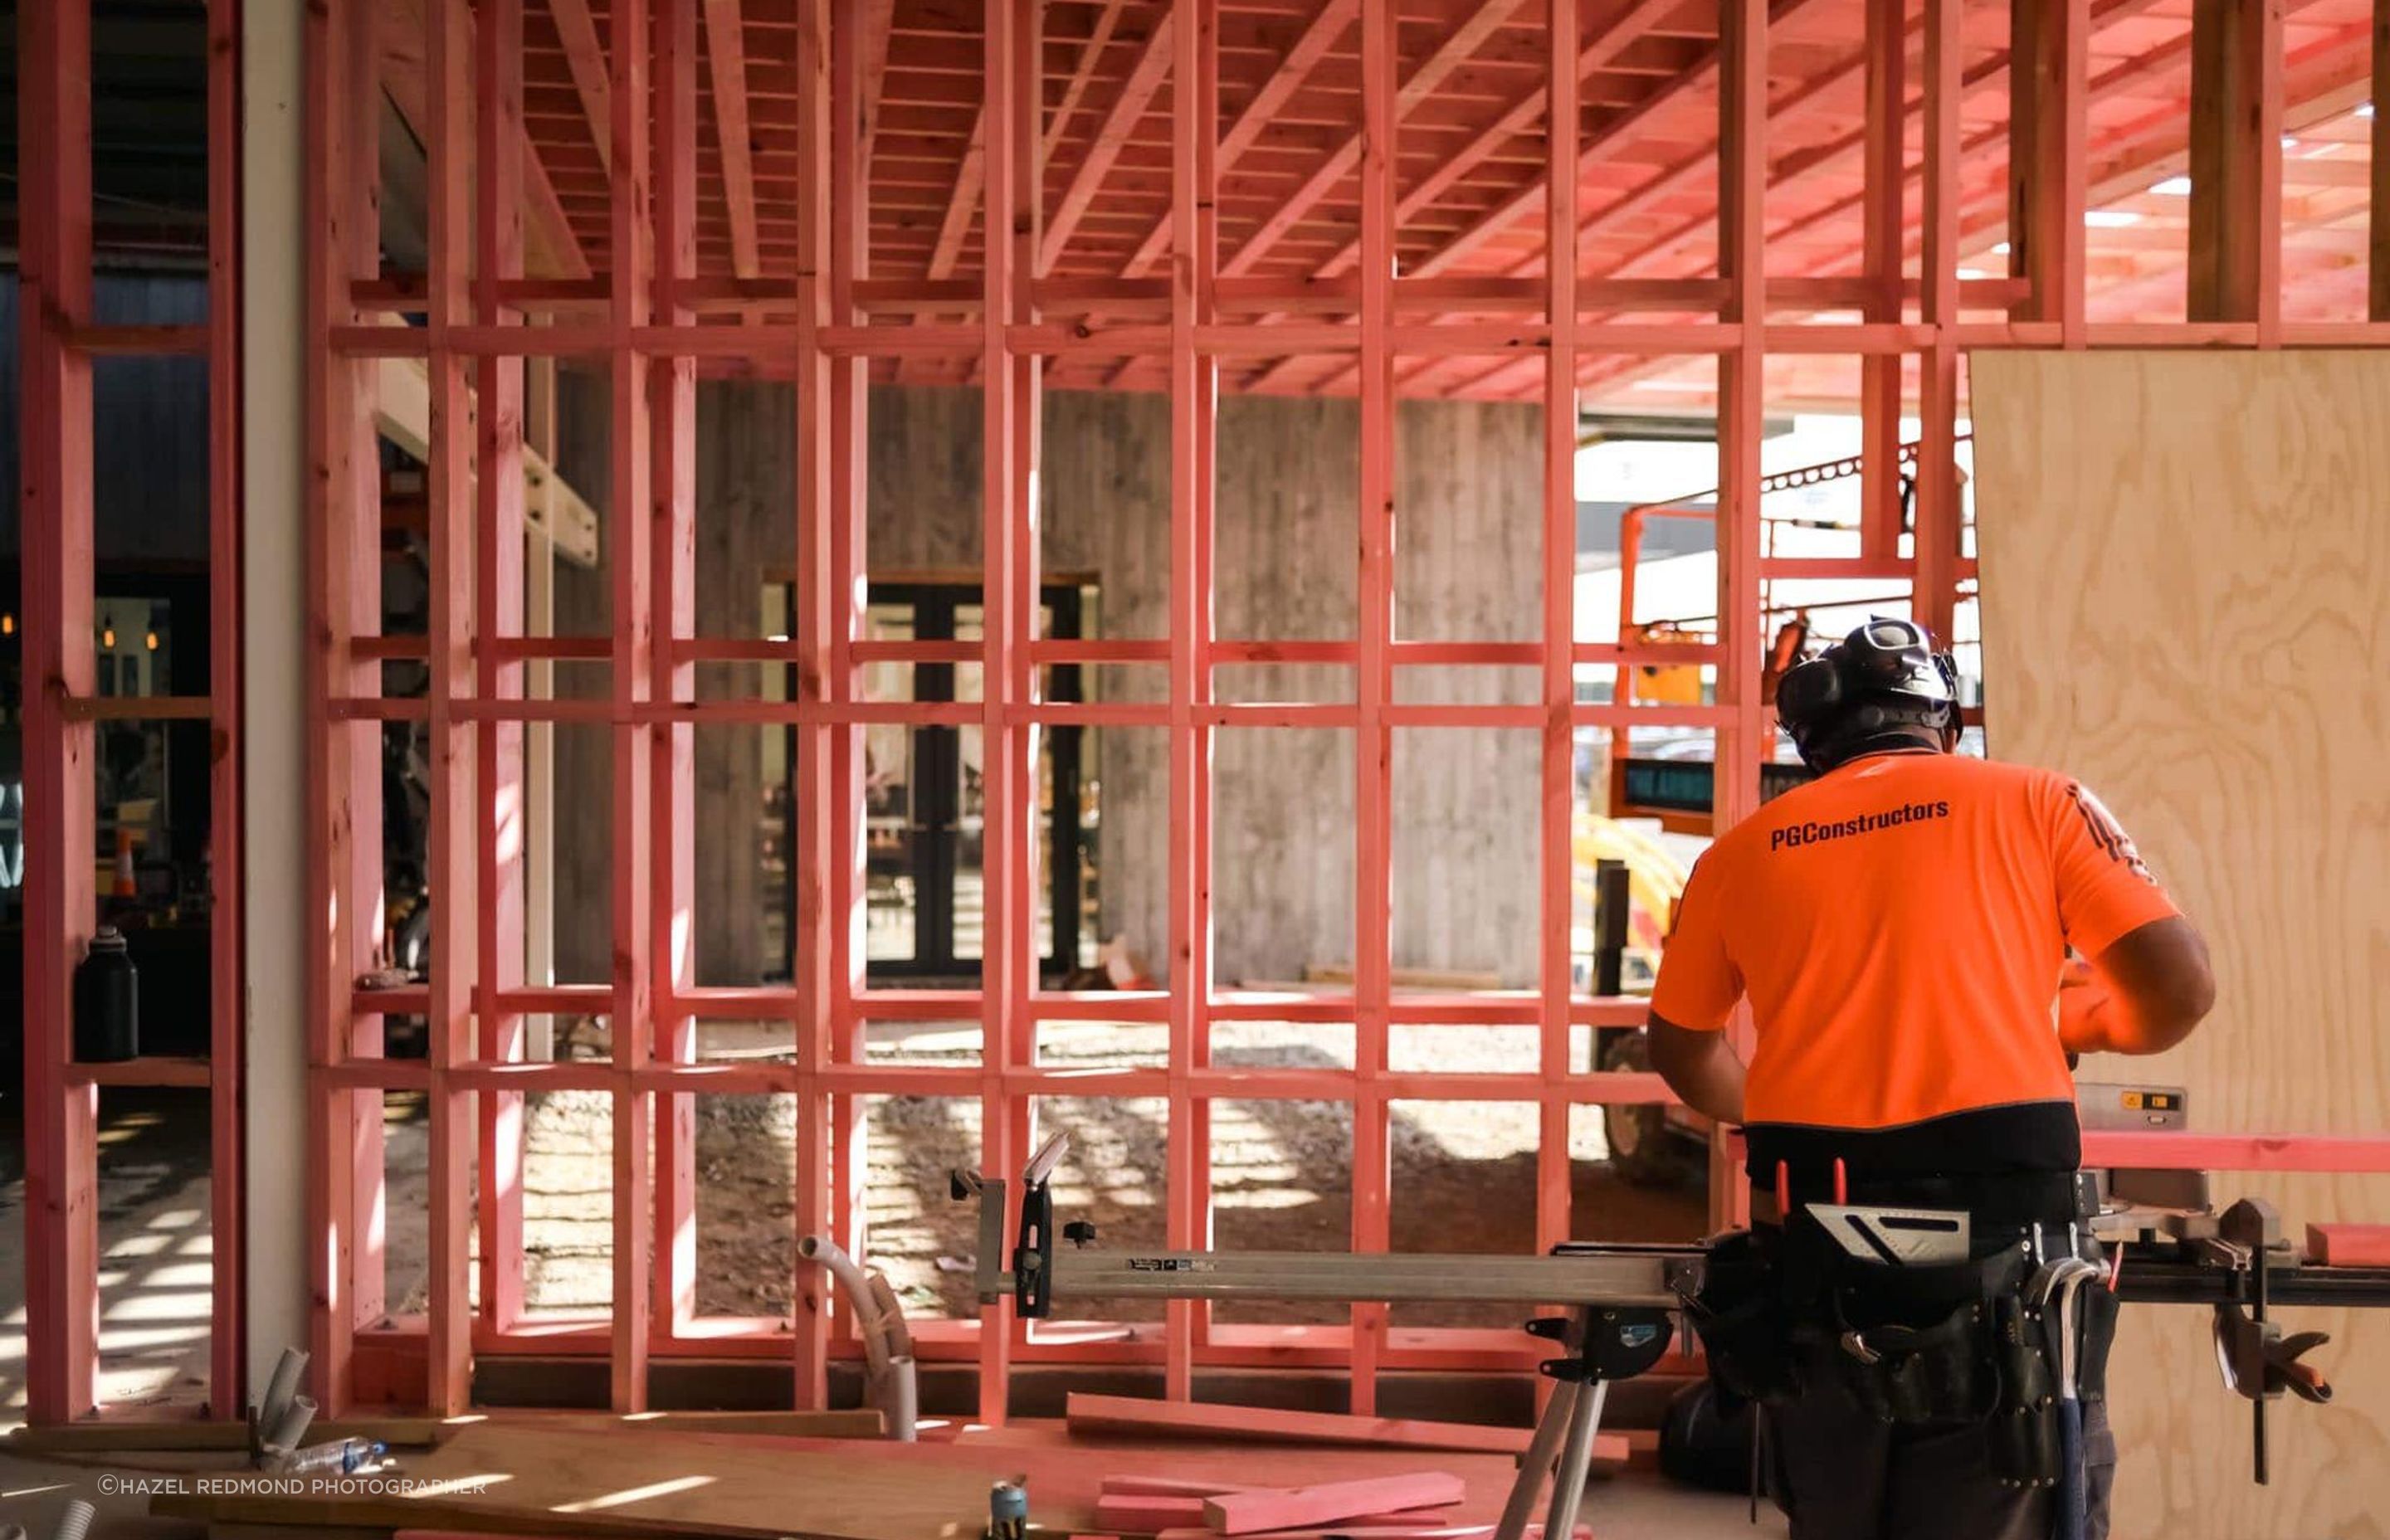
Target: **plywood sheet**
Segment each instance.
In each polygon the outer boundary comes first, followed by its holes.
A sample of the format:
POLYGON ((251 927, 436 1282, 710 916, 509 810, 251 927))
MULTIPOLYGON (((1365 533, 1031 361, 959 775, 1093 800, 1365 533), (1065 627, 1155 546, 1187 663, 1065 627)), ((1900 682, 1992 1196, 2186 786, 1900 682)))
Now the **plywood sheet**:
POLYGON ((418 1482, 457 1482, 495 1473, 508 1477, 477 1495, 455 1487, 426 1502, 366 1497, 338 1502, 235 1492, 164 1499, 153 1506, 161 1514, 211 1520, 490 1529, 572 1536, 598 1533, 834 1535, 860 1540, 935 1540, 943 1534, 976 1537, 984 1524, 990 1481, 1026 1475, 1034 1521, 1055 1533, 1088 1532, 1105 1475, 1158 1473, 1281 1487, 1394 1475, 1433 1468, 1460 1477, 1466 1492, 1449 1514, 1457 1521, 1489 1522, 1498 1515, 1513 1477, 1513 1461, 1497 1455, 1339 1448, 1279 1448, 1225 1442, 1070 1437, 1058 1427, 971 1431, 953 1444, 711 1433, 678 1435, 546 1430, 504 1424, 460 1431, 437 1454, 405 1460, 401 1473, 418 1482))
POLYGON ((1489 1522, 1498 1517, 1516 1471, 1513 1457, 1491 1454, 1318 1446, 1273 1446, 1232 1440, 1082 1435, 1050 1424, 968 1430, 954 1445, 858 1441, 837 1444, 815 1439, 752 1439, 708 1435, 705 1442, 737 1442, 763 1446, 842 1454, 854 1459, 997 1470, 1027 1477, 1033 1520, 1045 1528, 1083 1533, 1101 1529, 1094 1518, 1104 1478, 1118 1475, 1161 1475, 1243 1485, 1288 1486, 1381 1477, 1431 1469, 1461 1477, 1465 1494, 1450 1512, 1455 1521, 1489 1522))
POLYGON ((976 1469, 947 1462, 860 1460, 835 1443, 816 1450, 736 1437, 546 1430, 495 1426, 468 1428, 429 1456, 405 1462, 401 1472, 413 1485, 406 1495, 288 1496, 233 1495, 155 1505, 177 1516, 272 1522, 492 1528, 524 1534, 575 1534, 599 1533, 741 1536, 803 1536, 821 1540, 959 1540, 984 1531, 991 1481, 1006 1474, 999 1457, 976 1469))
MULTIPOLYGON (((880 1414, 869 1409, 803 1412, 660 1412, 627 1415, 524 1410, 447 1418, 430 1417, 365 1417, 316 1419, 308 1425, 309 1444, 357 1437, 376 1440, 400 1450, 435 1446, 466 1427, 495 1419, 506 1424, 595 1431, 616 1428, 671 1433, 724 1432, 824 1438, 878 1439, 883 1431, 880 1414)), ((247 1456, 250 1435, 246 1424, 218 1421, 133 1422, 109 1418, 46 1426, 19 1426, 6 1434, 5 1444, 11 1452, 45 1456, 135 1452, 235 1452, 247 1456)))
MULTIPOLYGON (((2221 994, 2216 1014, 2187 1045, 2158 1059, 2086 1064, 2112 1079, 2118 1065, 2186 1084, 2194 1128, 2229 1132, 2377 1133, 2390 1126, 2390 353, 1978 353, 1971 359, 1989 747, 1994 753, 2075 774, 2107 802, 2211 944, 2221 994)), ((2333 1405, 2276 1405, 2273 1485, 2250 1484, 2248 1405, 2219 1389, 2204 1311, 2153 1306, 2127 1311, 2111 1378, 2122 1461, 2114 1512, 2118 1540, 2379 1534, 2390 1508, 2390 1312, 2283 1311, 2285 1321, 2332 1332, 2334 1343, 2315 1356, 2340 1392, 2333 1405)), ((2377 1176, 2219 1176, 2218 1197, 2255 1193, 2276 1200, 2294 1238, 2307 1222, 2390 1218, 2390 1182, 2377 1176)))

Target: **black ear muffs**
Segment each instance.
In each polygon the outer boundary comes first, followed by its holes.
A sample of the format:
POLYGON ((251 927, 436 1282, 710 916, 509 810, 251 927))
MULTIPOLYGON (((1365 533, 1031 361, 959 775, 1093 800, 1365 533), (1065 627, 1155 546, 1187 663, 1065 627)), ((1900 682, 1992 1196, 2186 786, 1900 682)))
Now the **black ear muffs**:
POLYGON ((1776 694, 1777 713, 1790 729, 1805 726, 1839 708, 1844 694, 1842 672, 1833 658, 1822 653, 1794 665, 1780 676, 1776 694))
POLYGON ((1954 738, 1959 719, 1956 664, 1949 653, 1934 651, 1931 635, 1911 621, 1878 617, 1853 631, 1848 637, 1785 671, 1779 678, 1775 699, 1780 722, 1812 769, 1827 770, 1864 744, 1895 728, 1925 727, 1944 733, 1946 749, 1954 738))

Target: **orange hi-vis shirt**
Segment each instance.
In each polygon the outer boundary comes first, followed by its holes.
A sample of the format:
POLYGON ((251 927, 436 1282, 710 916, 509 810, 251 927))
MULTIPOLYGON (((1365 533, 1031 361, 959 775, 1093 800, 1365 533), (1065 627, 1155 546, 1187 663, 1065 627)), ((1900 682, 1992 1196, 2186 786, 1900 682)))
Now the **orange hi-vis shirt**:
POLYGON ((1719 1030, 1747 995, 1758 1035, 1745 1086, 1747 1122, 1847 1130, 1881 1130, 1981 1109, 2063 1101, 2071 1123, 2074 1088, 2052 1014, 2067 945, 2092 958, 2131 930, 2178 912, 2099 800, 2062 776, 2036 768, 1921 751, 1863 756, 1775 799, 1722 836, 1698 861, 1682 898, 1651 1003, 1653 1015, 1684 1029, 1719 1030))

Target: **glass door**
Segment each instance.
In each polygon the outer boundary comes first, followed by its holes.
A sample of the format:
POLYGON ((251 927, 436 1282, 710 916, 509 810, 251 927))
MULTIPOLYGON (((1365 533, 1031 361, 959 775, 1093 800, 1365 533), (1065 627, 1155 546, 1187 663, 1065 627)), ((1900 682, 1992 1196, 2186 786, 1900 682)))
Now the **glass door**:
MULTIPOLYGON (((864 814, 867 841, 867 964, 872 977, 975 982, 983 957, 985 908, 983 734, 981 726, 876 724, 866 726, 864 814)), ((1034 831, 1040 954, 1048 977, 1082 965, 1085 900, 1092 891, 1092 783, 1081 783, 1085 729, 1067 725, 1040 733, 1037 771, 1039 826, 1034 831)), ((879 584, 869 588, 866 635, 868 640, 979 642, 983 636, 980 590, 974 585, 879 584)), ((865 666, 866 699, 976 702, 983 698, 978 663, 879 661, 865 666)), ((1078 589, 1056 586, 1043 595, 1040 635, 1075 637, 1082 608, 1078 589)), ((1078 668, 1050 669, 1047 693, 1055 699, 1079 699, 1078 668)))

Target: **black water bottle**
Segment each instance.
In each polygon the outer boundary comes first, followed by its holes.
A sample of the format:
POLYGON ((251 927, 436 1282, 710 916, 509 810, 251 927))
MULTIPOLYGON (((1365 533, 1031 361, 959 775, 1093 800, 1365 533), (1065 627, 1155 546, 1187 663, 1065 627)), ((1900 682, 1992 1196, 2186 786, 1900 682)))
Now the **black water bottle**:
POLYGON ((101 926, 91 940, 85 956, 76 969, 73 983, 75 1059, 83 1063, 129 1060, 138 1056, 137 1022, 138 1015, 137 972, 128 954, 125 937, 112 926, 101 926))

